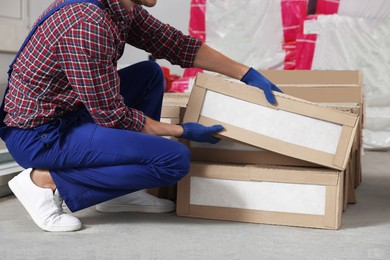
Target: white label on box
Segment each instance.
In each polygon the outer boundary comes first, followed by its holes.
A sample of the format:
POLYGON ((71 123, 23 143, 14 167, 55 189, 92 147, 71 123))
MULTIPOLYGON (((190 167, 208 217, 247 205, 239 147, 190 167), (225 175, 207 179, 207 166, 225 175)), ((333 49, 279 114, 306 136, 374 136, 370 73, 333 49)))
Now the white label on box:
POLYGON ((325 215, 326 187, 321 185, 298 184, 284 183, 245 181, 214 179, 198 177, 191 177, 190 196, 190 205, 198 205, 222 207, 233 208, 279 212, 321 215, 325 215))
POLYGON ((233 125, 243 129, 293 144, 332 154, 336 153, 337 148, 342 129, 342 125, 337 124, 281 110, 274 109, 258 105, 209 90, 206 93, 201 113, 203 116, 233 125))

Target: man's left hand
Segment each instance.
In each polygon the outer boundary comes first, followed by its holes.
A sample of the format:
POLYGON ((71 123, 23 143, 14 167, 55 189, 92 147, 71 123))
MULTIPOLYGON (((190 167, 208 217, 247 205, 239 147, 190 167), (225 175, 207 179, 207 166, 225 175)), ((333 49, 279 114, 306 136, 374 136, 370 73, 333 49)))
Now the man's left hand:
POLYGON ((274 95, 271 91, 277 91, 283 93, 280 89, 266 78, 260 73, 251 67, 246 74, 245 74, 241 80, 243 82, 249 85, 254 86, 264 91, 264 93, 268 102, 275 105, 276 101, 274 95))

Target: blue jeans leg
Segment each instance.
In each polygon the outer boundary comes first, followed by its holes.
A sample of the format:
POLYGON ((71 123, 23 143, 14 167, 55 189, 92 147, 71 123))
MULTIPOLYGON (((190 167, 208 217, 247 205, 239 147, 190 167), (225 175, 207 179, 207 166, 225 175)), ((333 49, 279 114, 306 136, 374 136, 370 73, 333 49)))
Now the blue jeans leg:
POLYGON ((120 77, 120 92, 125 100, 125 104, 129 107, 135 108, 144 112, 148 116, 158 121, 160 120, 162 102, 164 91, 164 76, 161 68, 156 62, 144 61, 117 71, 120 77))

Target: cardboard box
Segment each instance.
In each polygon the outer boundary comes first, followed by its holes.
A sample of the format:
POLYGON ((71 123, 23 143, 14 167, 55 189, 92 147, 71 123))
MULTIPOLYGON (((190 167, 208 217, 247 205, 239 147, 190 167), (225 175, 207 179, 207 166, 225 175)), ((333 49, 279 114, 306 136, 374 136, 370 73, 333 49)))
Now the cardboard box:
POLYGON ((191 156, 192 160, 197 161, 224 163, 255 164, 266 165, 296 166, 306 166, 319 167, 316 164, 294 158, 245 144, 240 143, 230 140, 222 140, 218 143, 214 144, 191 142, 185 142, 191 151, 191 156))
MULTIPOLYGON (((316 164, 279 154, 248 145, 239 143, 229 140, 222 140, 218 143, 214 144, 191 142, 185 142, 191 151, 192 160, 196 161, 215 162, 237 163, 250 164, 272 165, 293 166, 302 166, 319 167, 316 164)), ((355 104, 326 104, 327 107, 331 107, 341 111, 359 114, 359 105, 355 104)), ((352 146, 356 146, 357 139, 356 137, 352 146)))
MULTIPOLYGON (((161 117, 160 121, 164 123, 173 124, 177 124, 181 123, 187 104, 188 103, 189 95, 188 93, 169 93, 169 92, 164 94, 161 113, 161 117)), ((177 138, 169 137, 171 139, 177 140, 177 138)))
POLYGON ((146 191, 150 194, 155 196, 159 198, 166 199, 174 201, 176 201, 177 195, 177 185, 174 185, 170 186, 162 187, 149 189, 146 191))
POLYGON ((342 112, 284 94, 280 93, 274 93, 278 104, 272 107, 266 100, 262 91, 253 87, 199 73, 192 90, 183 122, 195 121, 205 125, 222 124, 226 129, 219 134, 221 138, 225 138, 278 153, 284 155, 335 169, 343 170, 347 165, 357 126, 358 116, 348 113, 342 112))
POLYGON ((338 229, 341 224, 341 216, 343 209, 343 171, 320 168, 261 166, 230 164, 209 164, 201 162, 192 162, 190 173, 178 183, 177 216, 248 222, 282 225, 331 229, 338 229))
MULTIPOLYGON (((359 124, 353 145, 350 160, 347 165, 344 176, 344 211, 349 203, 356 203, 355 189, 359 184, 361 180, 361 158, 360 154, 362 142, 362 128, 363 106, 362 74, 358 71, 275 71, 260 71, 285 91, 288 94, 292 94, 296 97, 318 102, 322 105, 343 111, 353 113, 359 115, 359 124)), ((226 140, 222 140, 220 143, 213 145, 203 143, 187 142, 191 152, 193 160, 220 163, 235 163, 254 164, 317 167, 315 164, 244 144, 226 140)), ((180 113, 178 107, 183 111, 188 103, 189 93, 165 93, 163 102, 162 121, 168 123, 180 123, 179 117, 180 113)), ((173 190, 163 189, 157 189, 153 194, 163 198, 176 198, 176 196, 172 196, 173 190)))
POLYGON ((352 70, 279 70, 260 70, 261 73, 270 80, 281 88, 284 93, 313 102, 320 103, 357 103, 360 107, 360 127, 363 127, 364 123, 364 106, 363 75, 362 71, 352 70))
POLYGON ((363 75, 361 71, 339 70, 288 70, 260 70, 261 73, 276 85, 281 88, 284 93, 290 95, 310 101, 320 103, 356 103, 363 104, 363 75))
POLYGON ((355 190, 353 183, 353 179, 354 175, 352 165, 352 160, 350 159, 346 168, 344 172, 344 179, 343 198, 343 208, 344 212, 346 210, 349 203, 356 203, 355 190))
MULTIPOLYGON (((221 163, 257 164, 264 165, 295 166, 316 167, 319 166, 308 162, 261 149, 243 144, 225 140, 221 140, 219 143, 215 144, 188 142, 188 145, 191 151, 193 161, 199 161, 221 163)), ((354 187, 356 170, 357 160, 356 152, 353 148, 344 175, 344 184, 343 199, 344 197, 343 210, 345 211, 349 203, 356 203, 355 186, 354 187)), ((360 108, 358 104, 329 104, 328 106, 338 110, 352 113, 359 114, 360 108)), ((356 137, 352 146, 355 147, 358 139, 356 137)))
POLYGON ((163 122, 176 124, 180 122, 183 115, 188 102, 189 96, 189 94, 185 93, 165 93, 163 99, 161 115, 161 121, 163 122))
MULTIPOLYGON (((284 93, 313 102, 320 103, 357 103, 360 107, 360 128, 362 128, 364 124, 364 106, 363 75, 361 71, 345 70, 292 70, 288 71, 284 70, 260 70, 261 73, 270 80, 281 88, 284 93)), ((361 137, 359 141, 363 141, 361 137)), ((358 145, 361 146, 362 142, 358 145)))
MULTIPOLYGON (((355 187, 356 179, 360 179, 361 171, 357 167, 359 164, 361 167, 361 158, 356 151, 361 149, 362 141, 362 128, 359 119, 359 122, 356 135, 355 134, 355 139, 353 143, 349 161, 346 168, 344 176, 345 176, 344 183, 344 210, 346 210, 348 204, 355 204, 356 202, 355 187)), ((322 104, 333 108, 338 110, 352 113, 357 115, 361 115, 362 109, 360 104, 351 103, 347 104, 327 103, 322 103, 322 104)))
POLYGON ((360 107, 359 120, 359 125, 357 129, 357 137, 358 141, 357 145, 358 153, 355 170, 352 174, 355 182, 355 187, 358 187, 362 180, 361 161, 361 157, 363 154, 363 134, 365 101, 363 87, 363 71, 343 70, 265 70, 259 70, 263 75, 281 88, 284 93, 290 95, 310 101, 321 103, 358 103, 360 107))
MULTIPOLYGON (((223 140, 217 144, 213 145, 207 143, 187 142, 185 139, 181 142, 185 142, 191 151, 192 159, 196 161, 222 162, 233 163, 262 164, 296 166, 315 166, 315 164, 290 157, 279 154, 255 147, 227 140, 223 140)), ((187 105, 190 95, 189 93, 165 93, 163 101, 162 116, 161 121, 167 123, 174 123, 176 124, 181 122, 180 117, 184 115, 185 109, 187 105)))
MULTIPOLYGON (((315 167, 319 167, 320 166, 304 161, 247 145, 227 140, 221 140, 219 143, 215 144, 188 142, 188 145, 191 151, 193 161, 198 161, 220 163, 258 164, 263 165, 296 166, 315 167)), ((344 211, 345 211, 349 203, 356 203, 355 186, 355 175, 359 172, 356 170, 357 160, 356 152, 353 148, 345 171, 344 178, 344 211)), ((358 104, 323 104, 329 107, 342 111, 359 114, 360 108, 358 104)), ((357 138, 354 139, 353 147, 357 146, 357 138)))
POLYGON ((163 102, 163 106, 169 105, 173 104, 179 106, 184 107, 187 105, 190 94, 191 93, 180 93, 170 92, 166 92, 165 94, 164 92, 163 102))

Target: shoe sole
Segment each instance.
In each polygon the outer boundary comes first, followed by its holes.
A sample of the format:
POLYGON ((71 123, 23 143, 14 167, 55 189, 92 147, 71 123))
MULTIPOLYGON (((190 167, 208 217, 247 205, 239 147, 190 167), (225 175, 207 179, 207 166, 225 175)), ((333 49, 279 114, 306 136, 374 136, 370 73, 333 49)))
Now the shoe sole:
POLYGON ((113 213, 128 212, 132 212, 153 213, 166 213, 170 212, 175 211, 175 205, 172 205, 172 207, 160 207, 160 208, 153 206, 148 206, 128 205, 125 206, 121 205, 96 205, 96 210, 100 212, 107 213, 113 213))
POLYGON ((32 214, 30 214, 31 209, 29 209, 29 203, 22 198, 25 198, 29 196, 27 194, 23 192, 23 188, 22 187, 17 180, 15 176, 14 178, 8 182, 9 187, 15 196, 16 196, 23 206, 27 211, 37 226, 46 231, 53 232, 66 232, 79 230, 81 227, 81 223, 77 225, 68 226, 54 227, 47 226, 40 223, 36 220, 32 214))

